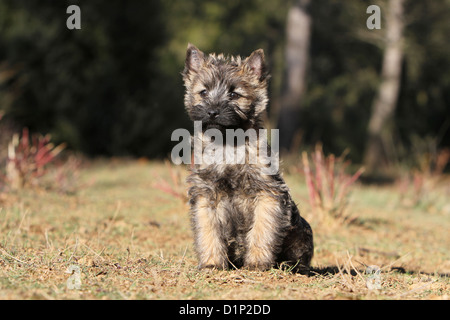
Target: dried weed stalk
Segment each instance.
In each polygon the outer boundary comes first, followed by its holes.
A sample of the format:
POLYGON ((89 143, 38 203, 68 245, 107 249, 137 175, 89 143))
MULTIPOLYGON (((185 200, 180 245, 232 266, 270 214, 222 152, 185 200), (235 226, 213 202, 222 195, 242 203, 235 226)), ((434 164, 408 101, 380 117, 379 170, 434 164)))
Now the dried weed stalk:
POLYGON ((180 199, 184 202, 188 201, 187 200, 187 194, 186 192, 187 188, 181 175, 180 171, 175 169, 168 161, 164 161, 170 177, 170 180, 162 178, 161 176, 158 176, 157 181, 153 185, 153 187, 162 191, 167 194, 174 196, 176 198, 180 199))
POLYGON ((325 158, 321 145, 317 145, 315 150, 310 156, 305 152, 302 153, 303 171, 304 172, 308 189, 309 200, 311 207, 321 220, 329 216, 340 222, 344 222, 349 221, 349 217, 346 212, 351 185, 357 180, 364 171, 362 167, 353 175, 347 175, 346 170, 350 162, 344 160, 346 153, 337 158, 332 153, 325 158))
POLYGON ((55 160, 55 158, 65 147, 64 143, 57 146, 50 142, 51 138, 50 135, 43 136, 41 135, 32 135, 30 139, 28 128, 24 128, 21 136, 14 134, 11 141, 8 146, 8 154, 6 166, 6 175, 5 179, 7 184, 11 190, 18 190, 28 186, 36 186, 38 179, 47 174, 47 165, 55 160))

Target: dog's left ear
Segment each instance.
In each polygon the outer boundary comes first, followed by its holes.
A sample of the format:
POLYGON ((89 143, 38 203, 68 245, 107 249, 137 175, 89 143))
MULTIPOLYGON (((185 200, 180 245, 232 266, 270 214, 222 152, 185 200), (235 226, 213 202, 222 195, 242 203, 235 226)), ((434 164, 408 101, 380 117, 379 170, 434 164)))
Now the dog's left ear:
POLYGON ((259 80, 262 81, 266 78, 266 67, 265 62, 264 53, 263 49, 258 49, 253 52, 245 61, 245 63, 254 74, 258 76, 259 80))

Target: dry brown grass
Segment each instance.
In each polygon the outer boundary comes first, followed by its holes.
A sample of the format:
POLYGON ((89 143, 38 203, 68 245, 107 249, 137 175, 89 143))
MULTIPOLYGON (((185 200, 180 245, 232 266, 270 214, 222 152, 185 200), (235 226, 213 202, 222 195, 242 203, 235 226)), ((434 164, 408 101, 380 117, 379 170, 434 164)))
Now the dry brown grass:
POLYGON ((395 187, 357 187, 348 208, 357 219, 350 224, 321 224, 311 212, 308 204, 306 186, 302 177, 287 174, 286 179, 303 214, 311 222, 315 235, 315 253, 311 275, 305 276, 275 269, 265 272, 239 270, 202 272, 197 270, 186 204, 181 198, 164 191, 168 186, 154 187, 162 178, 170 185, 174 175, 186 176, 184 168, 168 169, 164 163, 157 162, 112 160, 96 162, 80 171, 80 189, 74 194, 62 194, 55 191, 37 190, 24 190, 19 194, 0 194, 0 299, 448 299, 450 264, 448 231, 450 226, 448 199, 450 191, 444 187, 435 190, 438 200, 428 207, 404 208, 400 202, 401 197, 395 187), (66 271, 73 264, 81 269, 81 289, 69 289, 66 283, 70 276, 66 271), (370 290, 367 285, 370 275, 365 273, 367 266, 376 265, 381 269, 378 289, 370 290))

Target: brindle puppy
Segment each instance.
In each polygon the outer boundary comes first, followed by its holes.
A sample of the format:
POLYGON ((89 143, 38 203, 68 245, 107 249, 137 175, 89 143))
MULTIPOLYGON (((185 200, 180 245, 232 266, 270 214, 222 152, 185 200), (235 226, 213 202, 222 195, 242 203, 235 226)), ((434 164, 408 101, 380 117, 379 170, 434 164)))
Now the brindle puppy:
MULTIPOLYGON (((189 190, 191 220, 195 238, 195 246, 199 262, 199 268, 210 268, 225 269, 229 267, 242 267, 261 270, 286 264, 298 271, 308 271, 313 252, 313 235, 309 224, 300 215, 297 207, 291 198, 289 190, 279 172, 271 175, 265 173, 264 169, 268 165, 263 163, 251 163, 247 161, 243 164, 195 164, 188 179, 191 186, 189 190)), ((266 69, 263 50, 257 50, 245 59, 212 54, 206 55, 194 46, 189 44, 186 57, 185 68, 182 74, 186 89, 185 98, 185 107, 192 121, 202 121, 202 130, 217 129, 226 134, 226 129, 262 129, 262 118, 268 102, 267 93, 268 74, 266 69)), ((248 153, 258 153, 257 145, 246 142, 245 146, 248 153)), ((203 147, 213 142, 201 136, 203 147)))

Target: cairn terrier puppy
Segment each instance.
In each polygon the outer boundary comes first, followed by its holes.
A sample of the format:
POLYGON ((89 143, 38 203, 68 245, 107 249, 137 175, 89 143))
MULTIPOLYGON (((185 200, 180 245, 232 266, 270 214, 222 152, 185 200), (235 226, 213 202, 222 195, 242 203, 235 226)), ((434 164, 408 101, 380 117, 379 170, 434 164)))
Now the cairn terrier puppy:
MULTIPOLYGON (((291 198, 289 190, 279 172, 271 175, 266 174, 263 169, 268 165, 263 163, 251 163, 247 162, 239 164, 213 163, 209 164, 195 164, 191 167, 192 172, 188 179, 190 212, 197 256, 200 269, 207 268, 223 269, 244 267, 253 270, 266 270, 272 267, 287 266, 293 270, 307 273, 313 254, 313 237, 311 228, 307 221, 300 216, 298 208, 291 198)), ((266 68, 263 49, 256 50, 247 58, 211 54, 206 55, 190 43, 187 49, 185 67, 182 73, 185 87, 185 108, 192 121, 201 121, 203 131, 214 129, 224 133, 229 129, 263 129, 263 117, 268 101, 267 95, 268 75, 266 68)), ((258 154, 257 144, 245 142, 246 152, 258 154)), ((203 149, 212 141, 201 137, 203 149)))

